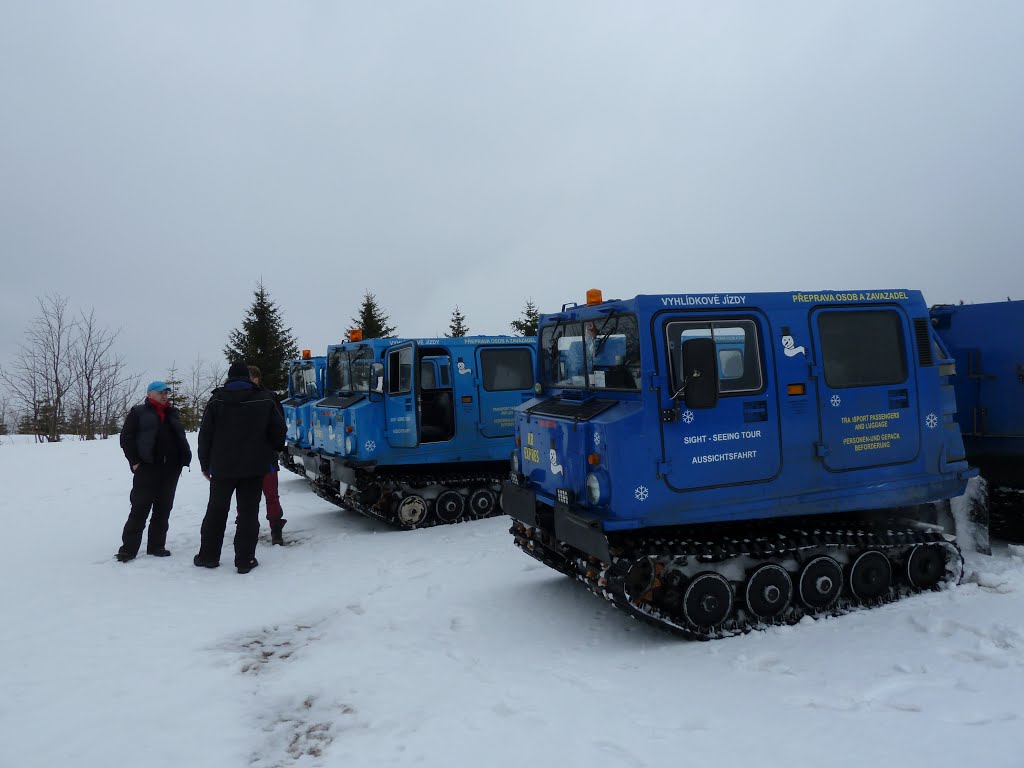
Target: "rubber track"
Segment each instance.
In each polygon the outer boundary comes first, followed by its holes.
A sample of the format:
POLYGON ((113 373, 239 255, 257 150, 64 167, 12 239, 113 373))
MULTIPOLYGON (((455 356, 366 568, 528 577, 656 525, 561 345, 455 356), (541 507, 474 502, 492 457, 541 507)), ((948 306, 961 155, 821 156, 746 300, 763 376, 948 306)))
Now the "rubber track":
POLYGON ((593 593, 606 599, 636 619, 684 638, 694 640, 712 640, 799 622, 806 614, 813 617, 836 616, 889 603, 922 591, 907 584, 897 583, 901 573, 893 567, 893 582, 887 594, 869 601, 859 601, 843 592, 832 608, 815 612, 797 604, 795 577, 793 601, 780 617, 767 622, 744 611, 741 597, 733 581, 734 607, 729 619, 718 627, 699 628, 680 623, 651 603, 634 603, 625 595, 625 577, 634 562, 643 556, 651 556, 666 566, 681 558, 707 565, 703 570, 714 571, 726 561, 745 556, 764 562, 778 562, 812 549, 833 548, 832 556, 842 550, 852 554, 871 549, 880 550, 894 565, 906 550, 917 544, 945 543, 947 552, 946 579, 933 589, 957 585, 963 576, 963 558, 958 546, 938 531, 913 528, 888 529, 844 527, 834 529, 802 528, 783 529, 772 535, 742 540, 726 536, 699 541, 686 538, 637 537, 618 542, 612 549, 612 563, 599 563, 577 556, 574 563, 568 548, 559 542, 545 543, 536 528, 525 537, 515 523, 510 530, 520 548, 527 554, 559 571, 577 577, 593 593))
MULTIPOLYGON (((450 523, 437 518, 432 509, 424 522, 417 525, 402 524, 395 514, 387 511, 382 503, 371 505, 364 504, 355 497, 355 493, 347 493, 343 496, 313 483, 314 491, 323 498, 338 506, 366 516, 378 519, 397 529, 404 530, 415 530, 437 526, 454 524, 489 518, 501 514, 500 503, 500 491, 495 491, 495 503, 491 513, 479 516, 467 513, 450 523)), ((378 482, 405 486, 415 489, 420 489, 435 485, 441 485, 450 490, 465 490, 470 491, 476 487, 500 485, 507 478, 507 471, 492 473, 447 473, 426 475, 412 474, 385 474, 379 473, 373 478, 378 482)))
POLYGON ((1024 542, 1024 485, 992 483, 988 499, 991 535, 1011 542, 1024 542))

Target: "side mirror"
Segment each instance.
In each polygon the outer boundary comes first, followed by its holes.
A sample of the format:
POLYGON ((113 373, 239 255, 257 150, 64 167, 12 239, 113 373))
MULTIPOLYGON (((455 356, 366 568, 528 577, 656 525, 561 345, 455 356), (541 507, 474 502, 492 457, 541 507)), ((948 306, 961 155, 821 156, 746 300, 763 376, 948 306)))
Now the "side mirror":
POLYGON ((372 362, 370 369, 370 384, 369 389, 371 401, 379 401, 383 399, 384 387, 384 367, 383 363, 377 362, 372 362), (374 394, 382 396, 378 399, 373 397, 374 394))
POLYGON ((688 408, 697 409, 713 408, 717 405, 718 395, 718 378, 715 341, 709 338, 698 338, 685 341, 682 346, 683 374, 684 387, 681 391, 688 408))

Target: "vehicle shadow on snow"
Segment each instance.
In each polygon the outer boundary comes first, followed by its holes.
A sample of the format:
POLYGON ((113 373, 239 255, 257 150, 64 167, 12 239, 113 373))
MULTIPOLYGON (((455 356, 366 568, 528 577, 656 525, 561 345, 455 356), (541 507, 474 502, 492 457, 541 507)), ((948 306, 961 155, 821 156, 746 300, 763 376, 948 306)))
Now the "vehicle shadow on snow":
POLYGON ((534 572, 547 570, 542 566, 524 569, 532 573, 530 578, 514 578, 489 590, 488 600, 506 606, 506 613, 521 613, 525 622, 535 623, 538 615, 542 615, 545 631, 564 636, 568 640, 578 640, 584 636, 593 644, 638 643, 672 646, 689 644, 663 631, 632 618, 603 599, 588 591, 582 583, 570 577, 551 572, 548 578, 537 579, 534 572))

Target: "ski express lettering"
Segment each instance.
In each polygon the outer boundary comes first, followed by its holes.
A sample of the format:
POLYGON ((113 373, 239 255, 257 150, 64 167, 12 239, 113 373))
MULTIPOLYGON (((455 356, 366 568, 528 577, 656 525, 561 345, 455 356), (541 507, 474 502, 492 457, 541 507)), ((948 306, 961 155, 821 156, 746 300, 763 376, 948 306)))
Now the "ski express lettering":
POLYGON ((901 433, 894 430, 901 418, 901 414, 898 410, 890 412, 839 417, 845 434, 842 441, 844 446, 852 446, 855 452, 888 449, 892 447, 892 443, 901 440, 901 433))
POLYGON ((534 447, 534 437, 533 433, 527 433, 527 445, 523 447, 523 453, 524 461, 539 464, 540 462, 540 457, 539 450, 534 447))
MULTIPOLYGON (((683 436, 683 445, 707 445, 717 448, 719 444, 740 440, 744 441, 759 440, 763 437, 761 430, 753 429, 719 433, 683 436)), ((746 450, 731 450, 692 456, 691 464, 695 465, 715 463, 725 461, 738 461, 755 459, 759 449, 742 446, 746 450)))

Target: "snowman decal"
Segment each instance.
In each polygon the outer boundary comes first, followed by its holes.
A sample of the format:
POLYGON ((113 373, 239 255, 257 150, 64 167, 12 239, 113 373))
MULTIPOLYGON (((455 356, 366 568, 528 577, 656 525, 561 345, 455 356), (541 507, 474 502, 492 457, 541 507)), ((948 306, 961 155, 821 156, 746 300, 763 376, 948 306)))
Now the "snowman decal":
POLYGON ((788 334, 782 335, 782 343, 784 350, 784 354, 788 357, 793 357, 799 354, 806 356, 805 347, 803 346, 795 346, 794 338, 788 334))
POLYGON ((552 475, 563 475, 563 466, 559 464, 556 450, 552 442, 549 452, 549 458, 550 468, 552 475))

